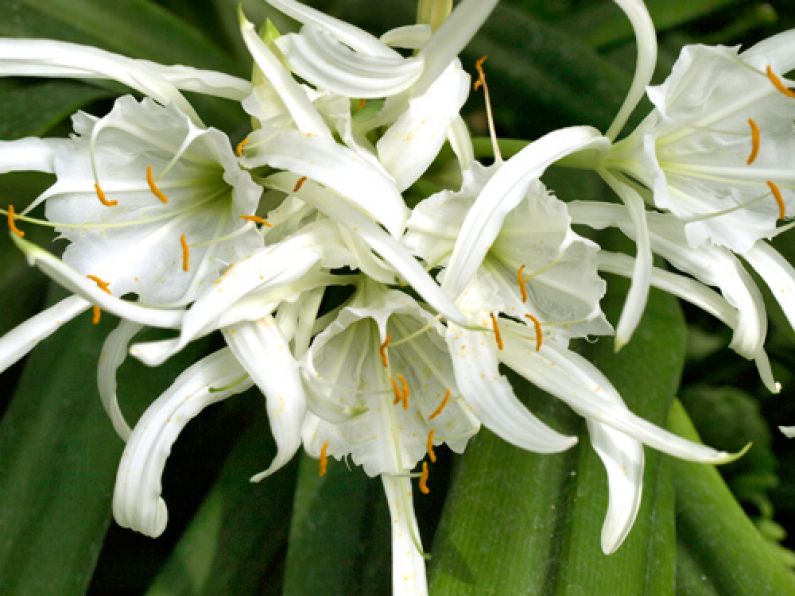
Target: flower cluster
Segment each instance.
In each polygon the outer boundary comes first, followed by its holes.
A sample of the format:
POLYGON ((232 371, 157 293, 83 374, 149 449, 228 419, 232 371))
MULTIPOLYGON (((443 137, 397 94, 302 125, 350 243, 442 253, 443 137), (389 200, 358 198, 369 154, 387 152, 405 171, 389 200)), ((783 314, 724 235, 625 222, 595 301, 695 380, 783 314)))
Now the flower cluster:
MULTIPOLYGON (((185 424, 207 406, 257 385, 264 395, 278 454, 254 482, 278 471, 303 445, 325 475, 327 458, 349 458, 382 481, 392 517, 394 592, 426 593, 424 560, 412 504, 413 478, 426 494, 439 445, 460 453, 482 424, 511 444, 538 453, 563 452, 578 441, 547 426, 520 402, 500 368, 501 364, 568 404, 587 421, 590 441, 606 467, 610 499, 601 539, 606 554, 618 548, 630 530, 640 505, 645 445, 694 462, 721 463, 735 456, 684 440, 631 413, 607 378, 570 346, 578 339, 614 333, 599 305, 606 288, 600 270, 633 279, 616 333, 617 348, 631 339, 652 284, 695 304, 733 328, 732 349, 757 363, 762 380, 778 392, 764 349, 767 318, 759 291, 740 258, 760 274, 795 324, 793 268, 766 242, 795 208, 790 156, 795 95, 781 75, 794 67, 784 50, 793 34, 787 33, 740 53, 734 48, 687 47, 664 84, 647 90, 655 108, 632 134, 615 141, 650 80, 656 57, 655 31, 641 0, 616 0, 634 26, 638 43, 637 71, 626 101, 606 134, 585 125, 552 131, 504 161, 494 137, 495 162, 488 166, 477 161, 460 111, 473 85, 457 56, 496 6, 496 0, 464 0, 444 19, 392 29, 378 38, 293 0, 267 0, 270 5, 302 24, 298 32, 281 35, 269 23, 261 33, 240 13, 241 33, 255 64, 253 82, 182 66, 162 66, 64 42, 0 39, 0 74, 116 79, 144 97, 122 96, 104 117, 75 113, 72 137, 0 141, 0 172, 31 170, 53 173, 58 181, 21 211, 6 210, 11 237, 30 262, 74 294, 0 337, 0 367, 7 368, 64 323, 93 307, 95 323, 104 310, 122 319, 105 343, 98 373, 99 397, 126 447, 118 471, 112 509, 118 524, 157 537, 168 523, 160 479, 172 445, 185 424), (227 345, 184 371, 131 428, 116 396, 116 372, 128 354, 156 367, 195 339, 221 331, 227 345), (621 202, 563 202, 539 180, 548 167, 563 159, 599 173, 621 202), (234 148, 224 132, 206 127, 182 93, 185 89, 240 102, 252 119, 252 132, 234 148), (411 209, 404 196, 439 156, 446 142, 454 150, 462 184, 426 196, 411 209), (618 228, 636 241, 637 257, 607 252, 572 229, 573 224, 618 228), (35 224, 52 226, 68 244, 60 258, 24 239, 24 227, 35 224), (155 342, 131 343, 143 327, 173 329, 173 337, 155 342), (682 273, 652 267, 655 253, 682 273), (31 215, 43 203, 44 219, 31 215)), ((474 87, 489 92, 480 60, 474 87)))

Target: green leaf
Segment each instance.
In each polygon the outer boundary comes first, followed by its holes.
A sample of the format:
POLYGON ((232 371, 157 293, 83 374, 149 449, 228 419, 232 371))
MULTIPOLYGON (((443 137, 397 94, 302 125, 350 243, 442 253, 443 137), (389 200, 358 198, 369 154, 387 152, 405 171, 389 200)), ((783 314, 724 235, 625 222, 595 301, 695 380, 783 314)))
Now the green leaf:
POLYGON ((217 594, 234 592, 238 594, 258 594, 264 578, 286 546, 297 466, 295 462, 259 484, 253 484, 247 479, 276 453, 264 414, 253 420, 230 453, 216 482, 148 591, 149 596, 173 594, 217 594))
POLYGON ((388 593, 391 585, 391 565, 390 526, 386 501, 380 480, 367 477, 358 466, 349 470, 344 464, 329 459, 326 476, 319 477, 317 460, 304 455, 301 459, 294 505, 283 591, 286 596, 313 594, 365 594, 388 593))
MULTIPOLYGON (((685 561, 677 566, 684 574, 681 580, 677 578, 677 590, 684 594, 684 586, 692 584, 699 571, 719 594, 795 594, 795 575, 783 565, 774 545, 766 542, 738 504, 714 467, 681 461, 673 461, 676 497, 676 527, 678 540, 686 549, 685 561)), ((691 440, 698 441, 699 437, 681 404, 677 400, 671 410, 669 424, 671 430, 691 440)))
MULTIPOLYGON (((581 443, 567 453, 553 455, 534 455, 511 447, 485 431, 470 446, 461 461, 435 538, 431 566, 431 591, 435 594, 523 593, 600 594, 672 593, 674 588, 675 548, 670 462, 648 449, 643 505, 626 543, 612 556, 604 556, 600 549, 600 532, 607 503, 606 476, 582 429, 584 424, 564 406, 542 396, 534 387, 516 386, 519 394, 529 399, 533 411, 564 432, 580 428, 581 443)), ((610 339, 600 341, 590 355, 621 392, 630 409, 653 422, 664 424, 669 404, 678 385, 684 354, 684 324, 676 300, 653 291, 644 318, 632 341, 618 354, 613 354, 610 339)), ((608 307, 615 312, 622 293, 612 293, 608 307)))

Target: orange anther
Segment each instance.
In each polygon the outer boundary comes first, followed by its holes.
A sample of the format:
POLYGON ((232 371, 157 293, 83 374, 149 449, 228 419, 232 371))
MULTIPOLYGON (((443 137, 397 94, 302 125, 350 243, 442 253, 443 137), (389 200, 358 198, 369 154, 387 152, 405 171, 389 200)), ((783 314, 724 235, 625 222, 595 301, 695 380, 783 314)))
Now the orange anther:
POLYGON ((269 227, 273 227, 273 225, 264 218, 256 215, 240 215, 240 219, 247 221, 249 221, 269 227))
POLYGON ((760 147, 760 130, 756 122, 752 118, 748 118, 748 123, 751 129, 751 133, 752 147, 751 152, 747 160, 747 165, 751 165, 756 159, 758 155, 760 147))
POLYGON ((327 471, 327 465, 328 461, 327 452, 329 446, 329 442, 324 442, 321 448, 320 454, 319 465, 319 476, 325 476, 327 471))
POLYGON ((94 304, 92 311, 92 324, 96 325, 100 323, 101 317, 101 310, 99 306, 95 305, 94 304))
POLYGON ((766 69, 766 73, 768 78, 776 89, 780 92, 788 97, 795 98, 795 91, 789 89, 777 75, 773 72, 772 68, 769 64, 766 69))
POLYGON ((89 273, 86 277, 95 282, 98 287, 106 293, 111 294, 109 287, 109 283, 103 280, 97 276, 90 274, 89 273))
POLYGON ((410 389, 406 379, 402 373, 398 373, 398 378, 400 382, 401 388, 401 398, 403 409, 407 410, 409 406, 410 389))
POLYGON ((394 395, 395 396, 393 402, 395 405, 402 401, 402 394, 398 385, 394 377, 390 377, 390 381, 394 395))
POLYGON ((435 429, 431 428, 429 432, 427 438, 426 446, 426 450, 430 459, 432 463, 435 463, 437 459, 436 455, 434 451, 434 446, 433 441, 434 439, 435 429))
POLYGON ((388 368, 389 364, 387 349, 391 341, 391 336, 387 335, 383 342, 379 347, 379 353, 382 364, 384 368, 388 368))
POLYGON ((490 313, 492 323, 492 327, 495 337, 496 342, 499 350, 503 350, 504 346, 500 329, 497 318, 494 313, 490 313))
POLYGON ((99 183, 95 183, 94 185, 97 196, 102 204, 109 207, 117 205, 119 201, 113 200, 109 200, 100 186, 99 183))
POLYGON ((364 98, 360 98, 358 102, 358 110, 359 110, 363 109, 366 105, 366 99, 364 98))
POLYGON ((768 179, 767 184, 772 194, 778 205, 779 211, 779 219, 786 219, 786 206, 781 191, 777 185, 772 181, 768 179))
POLYGON ((180 241, 182 250, 182 267, 183 271, 188 272, 190 264, 190 248, 187 242, 186 235, 182 234, 180 237, 180 241))
POLYGON ((303 185, 307 178, 306 176, 301 176, 296 182, 293 188, 292 192, 295 193, 299 191, 303 185))
POLYGON ((235 152, 238 157, 242 157, 243 155, 244 149, 248 144, 251 140, 247 137, 240 141, 237 145, 235 151, 235 152))
POLYGON ((7 211, 7 219, 9 230, 20 238, 25 236, 25 232, 21 230, 16 226, 15 219, 15 211, 13 205, 9 205, 7 211))
POLYGON ((445 392, 444 396, 442 400, 435 410, 429 415, 429 420, 433 420, 441 414, 447 405, 450 399, 451 395, 451 389, 447 388, 445 392))
POLYGON ((427 495, 430 491, 427 485, 429 474, 428 465, 426 461, 423 461, 422 467, 422 471, 421 476, 419 482, 419 488, 422 493, 427 495))
POLYGON ((485 73, 483 69, 483 63, 487 60, 488 56, 484 55, 478 59, 475 64, 475 67, 478 73, 478 79, 474 82, 473 86, 473 90, 476 91, 481 87, 486 85, 485 73))
POLYGON ((525 313, 525 317, 532 321, 535 329, 536 337, 536 351, 540 351, 543 341, 543 334, 542 330, 541 323, 538 318, 533 315, 529 313, 525 313))
POLYGON ((524 273, 525 265, 521 265, 517 271, 517 282, 519 286, 521 297, 523 303, 528 300, 528 294, 526 286, 524 277, 524 273))
POLYGON ((154 179, 152 166, 147 166, 146 171, 146 176, 147 182, 152 193, 164 204, 168 203, 168 198, 158 187, 154 179))

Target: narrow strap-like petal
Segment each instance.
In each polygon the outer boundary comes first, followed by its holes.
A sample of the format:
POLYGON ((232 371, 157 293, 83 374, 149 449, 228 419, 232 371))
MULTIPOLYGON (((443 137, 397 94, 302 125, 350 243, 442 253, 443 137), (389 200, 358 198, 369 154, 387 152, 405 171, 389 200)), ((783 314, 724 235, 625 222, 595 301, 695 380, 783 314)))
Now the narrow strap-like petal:
POLYGON ((41 341, 45 339, 75 317, 84 312, 90 307, 90 303, 78 296, 72 296, 64 299, 27 320, 0 337, 0 372, 2 372, 25 356, 29 352, 41 341))
POLYGON ((161 477, 172 446, 181 431, 187 423, 209 405, 246 390, 253 384, 228 348, 214 353, 196 363, 181 374, 167 391, 149 406, 135 426, 126 446, 119 465, 113 499, 113 514, 118 524, 152 537, 158 537, 166 528, 168 515, 165 501, 161 498, 162 488, 161 477))
POLYGON ((381 475, 389 507, 392 529, 392 562, 393 594, 403 596, 427 596, 428 592, 424 560, 413 504, 410 478, 381 475))
POLYGON ((34 171, 48 173, 54 173, 54 162, 56 151, 71 142, 65 139, 43 139, 35 137, 27 137, 22 139, 10 141, 0 141, 0 174, 18 171, 34 171))
POLYGON ((224 329, 223 333, 227 344, 238 361, 265 396, 269 423, 277 448, 277 454, 267 469, 253 476, 251 480, 257 482, 277 471, 289 461, 301 445, 301 427, 306 411, 306 400, 297 362, 292 356, 287 340, 272 317, 267 317, 256 322, 244 323, 224 329))
POLYGON ((117 396, 117 371, 127 357, 129 344, 132 338, 144 327, 138 323, 122 320, 116 329, 107 336, 102 349, 97 370, 97 384, 101 402, 115 430, 122 440, 127 441, 131 432, 130 428, 119 406, 117 396))
POLYGON ((795 330, 795 268, 777 251, 765 241, 760 240, 755 243, 749 251, 742 255, 769 287, 773 296, 781 307, 793 330, 795 330))

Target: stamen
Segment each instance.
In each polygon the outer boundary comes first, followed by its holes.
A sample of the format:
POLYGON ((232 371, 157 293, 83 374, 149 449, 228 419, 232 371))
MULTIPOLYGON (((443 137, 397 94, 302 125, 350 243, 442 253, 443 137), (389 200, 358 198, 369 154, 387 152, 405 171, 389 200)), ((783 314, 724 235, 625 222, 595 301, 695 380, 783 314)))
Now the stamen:
POLYGON ((362 110, 366 105, 366 99, 364 98, 360 98, 358 102, 358 110, 362 110))
POLYGON ((760 147, 760 130, 756 122, 752 118, 748 118, 748 123, 751 129, 752 145, 751 152, 747 160, 747 165, 751 165, 756 159, 758 155, 760 147))
POLYGON ((483 67, 484 62, 487 60, 488 56, 484 55, 476 61, 475 66, 478 73, 478 78, 473 85, 473 90, 476 91, 483 86, 487 119, 494 156, 496 164, 503 161, 499 146, 495 129, 489 91, 483 67))
POLYGON ((536 351, 540 351, 543 341, 543 333, 541 325, 539 319, 530 313, 526 313, 525 317, 532 321, 535 328, 536 338, 536 351))
POLYGON ((269 227, 273 227, 273 224, 272 224, 264 218, 256 215, 240 215, 240 219, 247 221, 249 221, 269 227))
POLYGON ((7 219, 9 230, 16 235, 21 238, 25 236, 25 232, 21 230, 16 226, 15 219, 15 211, 13 205, 9 205, 7 212, 7 219))
POLYGON ((443 398, 439 405, 429 416, 429 420, 433 420, 441 414, 447 405, 450 399, 451 395, 451 389, 447 387, 443 398))
POLYGON ((426 495, 429 494, 430 491, 427 485, 429 474, 428 465, 426 461, 423 461, 422 467, 422 471, 419 482, 419 488, 422 493, 426 495))
POLYGON ((410 390, 409 386, 405 377, 402 373, 398 373, 398 378, 400 382, 402 390, 401 393, 401 398, 403 409, 406 410, 409 408, 409 404, 410 390))
POLYGON ((476 60, 475 67, 478 73, 478 79, 474 82, 473 87, 473 91, 477 91, 481 87, 486 87, 486 82, 485 73, 483 67, 483 65, 488 58, 488 55, 484 55, 476 60))
POLYGON ((434 439, 435 429, 431 428, 427 436, 426 449, 428 456, 432 463, 436 463, 437 458, 434 449, 433 441, 434 439))
POLYGON ((788 88, 778 76, 773 72, 772 68, 769 64, 766 69, 766 73, 768 78, 776 89, 780 92, 788 97, 795 98, 795 91, 788 88))
POLYGON ((767 184, 772 194, 778 205, 779 209, 779 219, 786 219, 786 206, 781 192, 778 186, 772 181, 768 179, 767 184))
POLYGON ((327 451, 329 446, 329 442, 324 442, 321 448, 319 463, 319 476, 325 476, 327 471, 327 462, 328 464, 327 451))
POLYGON ((116 206, 119 202, 116 200, 109 200, 97 181, 94 185, 97 196, 102 204, 109 207, 116 206))
MULTIPOLYGON (((88 274, 86 277, 94 281, 99 288, 106 293, 111 294, 109 287, 109 283, 94 275, 88 274)), ((101 310, 98 305, 94 305, 92 309, 92 324, 96 325, 100 323, 101 317, 101 310)))
POLYGON ((302 176, 297 180, 293 189, 292 192, 295 193, 299 191, 303 185, 307 178, 306 176, 302 176))
POLYGON ((385 339, 379 348, 379 353, 382 364, 384 368, 388 368, 389 364, 388 355, 386 351, 391 341, 391 336, 387 335, 385 339))
POLYGON ((187 242, 185 233, 180 236, 180 240, 182 251, 182 268, 184 272, 188 272, 190 264, 190 248, 187 242))
POLYGON ((244 148, 248 145, 250 141, 249 137, 247 137, 240 141, 237 145, 235 151, 235 152, 238 157, 242 157, 243 156, 244 148))
POLYGON ((402 401, 402 395, 398 385, 394 377, 390 377, 390 383, 391 383, 394 395, 393 405, 395 405, 402 401))
POLYGON ((492 322, 492 326, 498 348, 498 350, 502 351, 504 347, 500 328, 498 322, 497 318, 494 313, 490 313, 491 320, 492 322))
POLYGON ((521 297, 523 303, 528 300, 528 294, 523 274, 524 272, 525 266, 524 264, 519 267, 517 274, 517 282, 519 286, 521 297))
POLYGON ((168 202, 168 198, 157 186, 153 176, 153 170, 150 164, 146 169, 146 176, 147 182, 151 191, 162 203, 167 204, 168 202))
POLYGON ((95 305, 94 304, 92 311, 92 324, 94 325, 98 325, 101 319, 101 310, 99 306, 95 305))

